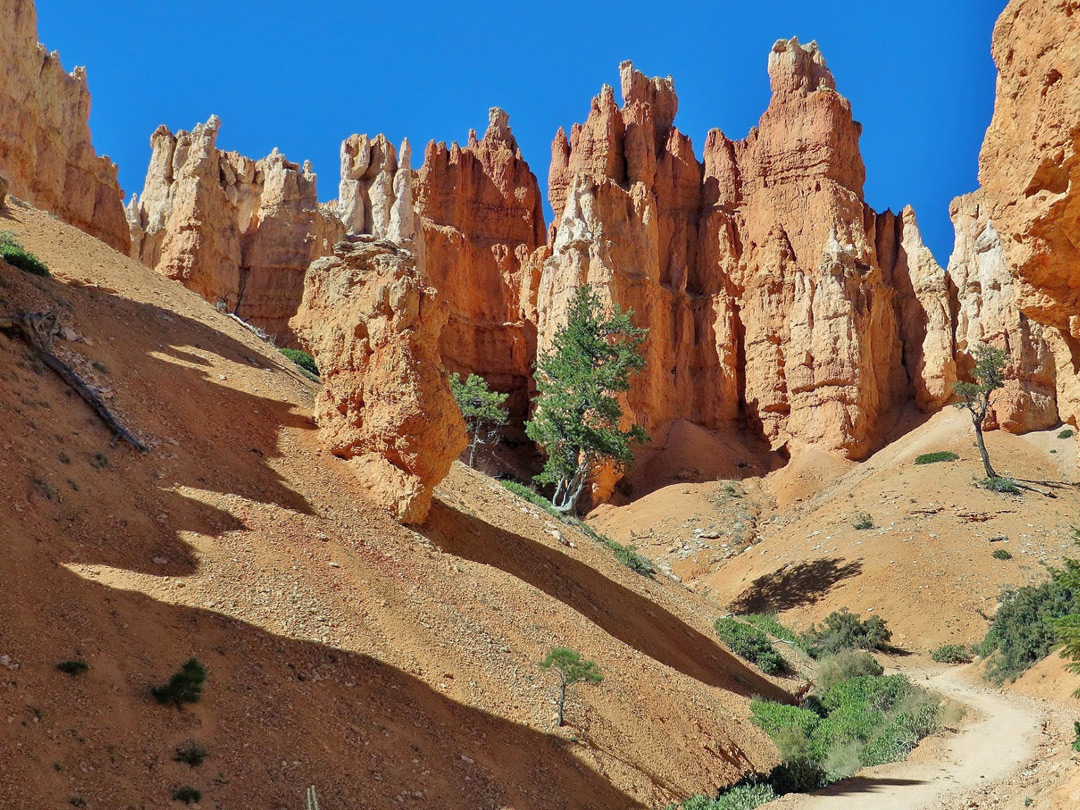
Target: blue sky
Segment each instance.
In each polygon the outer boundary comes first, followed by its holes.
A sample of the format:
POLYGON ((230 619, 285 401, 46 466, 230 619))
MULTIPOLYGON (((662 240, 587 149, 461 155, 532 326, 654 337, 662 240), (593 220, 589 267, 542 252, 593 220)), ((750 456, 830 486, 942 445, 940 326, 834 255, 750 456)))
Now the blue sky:
POLYGON ((143 0, 38 0, 39 38, 51 49, 60 51, 64 68, 87 65, 93 101, 91 124, 96 148, 118 162, 125 192, 140 191, 149 157, 149 136, 159 124, 186 129, 216 113, 224 120, 218 145, 258 159, 276 146, 293 161, 312 160, 319 175, 321 199, 336 197, 339 142, 353 132, 384 132, 395 142, 408 135, 414 146, 416 167, 428 139, 464 142, 470 127, 483 133, 490 105, 505 107, 525 156, 545 191, 551 140, 557 128, 583 120, 602 83, 618 84, 617 65, 625 58, 650 75, 673 75, 681 103, 676 124, 692 138, 699 156, 706 132, 716 126, 735 139, 744 136, 768 104, 767 54, 777 37, 816 38, 864 130, 861 145, 867 169, 866 200, 877 209, 913 204, 928 244, 943 264, 953 244, 947 206, 952 197, 977 187, 977 153, 992 113, 995 73, 989 50, 993 24, 1005 0, 909 0, 904 4, 862 0, 792 0, 659 3, 580 0, 576 3, 472 2, 359 3, 354 0, 250 0, 147 3, 143 0))

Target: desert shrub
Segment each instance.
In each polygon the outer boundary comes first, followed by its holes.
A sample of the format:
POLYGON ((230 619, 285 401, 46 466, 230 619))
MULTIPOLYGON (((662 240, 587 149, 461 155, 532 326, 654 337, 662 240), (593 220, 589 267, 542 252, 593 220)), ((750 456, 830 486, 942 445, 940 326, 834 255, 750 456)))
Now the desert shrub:
POLYGON ((729 617, 716 619, 714 629, 723 642, 734 652, 742 658, 753 663, 766 674, 776 674, 784 669, 784 661, 763 631, 753 626, 729 617))
POLYGON ((811 655, 816 658, 838 653, 845 650, 862 650, 871 651, 884 649, 891 638, 891 634, 882 618, 875 615, 864 621, 860 620, 859 615, 850 613, 846 608, 828 615, 820 629, 814 624, 805 635, 806 646, 811 655))
POLYGON ((949 451, 940 451, 938 452, 928 453, 917 456, 914 462, 917 465, 923 465, 944 462, 958 461, 959 457, 956 453, 949 451))
POLYGON ((555 511, 548 500, 538 493, 529 487, 516 481, 510 480, 502 480, 501 483, 509 491, 555 516, 561 519, 561 515, 555 511))
POLYGON ((763 783, 755 784, 741 784, 722 791, 715 797, 711 797, 700 795, 690 797, 679 804, 670 806, 667 810, 752 810, 777 798, 776 794, 770 785, 763 783))
POLYGON ((46 264, 33 254, 20 245, 13 233, 5 231, 0 233, 0 257, 17 268, 34 275, 45 277, 50 276, 50 271, 46 264))
POLYGON ((995 559, 1002 560, 1008 560, 1012 559, 1012 554, 1007 550, 1003 548, 1000 548, 993 551, 992 555, 995 559))
POLYGON ((74 676, 80 675, 89 670, 89 665, 85 660, 75 660, 67 660, 59 662, 55 667, 59 671, 74 676))
POLYGON ((857 530, 867 530, 874 527, 872 516, 866 512, 859 512, 854 517, 852 521, 852 526, 857 530))
POLYGON ((744 615, 739 618, 778 639, 793 643, 797 641, 797 634, 779 622, 775 614, 762 613, 744 615))
POLYGON ((883 675, 883 669, 874 657, 867 652, 852 650, 845 650, 836 654, 823 658, 819 666, 816 681, 818 690, 823 694, 842 682, 851 678, 867 676, 879 676, 883 675))
POLYGON ((1064 429, 1057 434, 1057 439, 1066 439, 1070 438, 1074 435, 1074 431, 1071 429, 1064 429))
POLYGON ((988 478, 983 480, 980 485, 991 491, 1006 494, 1020 494, 1021 490, 1012 479, 1001 477, 988 478))
POLYGON ((287 348, 282 348, 278 350, 288 359, 300 368, 317 377, 319 373, 315 360, 309 353, 300 350, 287 348))
POLYGON ((612 551, 616 559, 623 565, 638 574, 647 577, 652 577, 655 573, 655 568, 650 560, 637 552, 633 546, 625 546, 606 538, 602 542, 612 551))
POLYGON ((173 760, 187 764, 192 767, 202 764, 208 753, 206 748, 194 741, 190 741, 175 749, 173 760))
POLYGON ((175 801, 182 801, 185 805, 200 802, 201 798, 201 792, 193 787, 187 786, 177 788, 173 793, 171 798, 175 801))
POLYGON ((1074 721, 1074 732, 1075 738, 1072 743, 1072 747, 1074 751, 1080 752, 1080 721, 1074 721))
POLYGON ((969 663, 973 658, 972 650, 966 645, 954 643, 942 645, 932 651, 931 656, 932 660, 939 663, 956 664, 969 663))
POLYGON ((182 665, 181 669, 172 675, 168 683, 151 689, 151 693, 158 702, 162 704, 172 703, 179 708, 184 703, 194 703, 200 701, 202 694, 203 685, 208 673, 206 667, 196 658, 192 657, 182 665))
POLYGON ((1070 615, 1080 613, 1080 588, 1074 587, 1076 573, 1071 566, 1064 571, 1053 571, 1051 581, 1037 586, 1025 586, 1004 593, 990 629, 979 648, 979 653, 984 656, 993 656, 987 670, 988 676, 997 683, 1014 680, 1028 668, 1049 654, 1057 642, 1057 625, 1059 620, 1070 615))
POLYGON ((772 701, 754 700, 750 704, 752 722, 774 738, 785 730, 793 730, 807 737, 811 735, 822 719, 817 713, 808 709, 772 701))

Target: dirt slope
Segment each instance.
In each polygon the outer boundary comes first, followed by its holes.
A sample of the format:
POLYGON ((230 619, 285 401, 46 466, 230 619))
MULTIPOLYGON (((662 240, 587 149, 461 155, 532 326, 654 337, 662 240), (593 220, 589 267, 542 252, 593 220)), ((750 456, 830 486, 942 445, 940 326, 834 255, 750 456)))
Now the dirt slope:
POLYGON ((553 522, 488 479, 458 466, 444 485, 424 533, 404 529, 366 506, 348 470, 321 449, 309 414, 313 390, 279 355, 202 300, 45 214, 20 206, 0 214, 0 229, 11 230, 54 269, 55 279, 34 279, 0 262, 0 311, 56 308, 69 332, 55 349, 103 390, 122 421, 152 446, 147 456, 117 445, 81 402, 16 340, 0 335, 0 669, 0 807, 164 808, 177 785, 199 787, 204 808, 300 808, 305 787, 315 784, 324 808, 655 808, 773 762, 773 746, 747 720, 748 695, 785 693, 711 640, 713 612, 704 601, 666 579, 648 581, 619 566, 600 545, 553 522), (548 649, 563 643, 598 661, 607 678, 600 687, 580 689, 567 714, 573 728, 553 729, 552 682, 535 665, 548 649), (147 692, 194 654, 211 669, 203 702, 184 711, 157 706, 147 692), (190 738, 207 746, 210 756, 197 770, 171 760, 175 746, 190 738), (55 671, 55 663, 72 657, 89 661, 90 671, 76 679, 55 671))

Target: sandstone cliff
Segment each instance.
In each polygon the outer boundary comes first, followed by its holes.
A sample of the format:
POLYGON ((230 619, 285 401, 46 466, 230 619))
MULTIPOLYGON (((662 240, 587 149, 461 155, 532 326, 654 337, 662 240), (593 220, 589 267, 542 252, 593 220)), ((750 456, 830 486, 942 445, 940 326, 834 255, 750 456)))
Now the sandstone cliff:
POLYGON ((371 235, 401 244, 412 242, 417 237, 417 223, 413 198, 414 174, 411 168, 411 149, 407 138, 403 141, 399 155, 382 133, 370 140, 366 134, 359 135, 353 134, 341 144, 341 168, 338 200, 334 207, 347 233, 371 235))
POLYGON ((427 286, 411 252, 390 242, 367 236, 350 236, 338 244, 335 254, 313 263, 306 277, 302 307, 292 322, 318 362, 323 389, 316 400, 316 416, 324 442, 333 454, 348 460, 374 501, 406 523, 422 523, 430 509, 433 487, 443 479, 466 444, 464 423, 451 393, 438 350, 439 335, 449 311, 435 290, 427 286))
POLYGON ((296 345, 288 324, 302 297, 304 272, 315 258, 329 254, 343 230, 339 220, 317 200, 316 177, 308 162, 302 167, 285 159, 277 150, 260 161, 217 149, 216 141, 221 121, 214 115, 207 123, 175 135, 162 125, 151 137, 152 155, 142 195, 131 200, 126 211, 132 239, 130 255, 267 332, 280 345, 296 345))
POLYGON ((117 167, 106 157, 97 156, 92 145, 89 127, 90 97, 84 68, 77 68, 70 75, 61 68, 58 52, 49 53, 37 40, 37 16, 32 0, 0 0, 0 173, 9 181, 9 193, 51 213, 125 253, 130 242, 124 218, 123 195, 117 180, 117 167))
POLYGON ((488 128, 480 141, 472 130, 466 146, 429 143, 417 182, 417 202, 424 244, 423 267, 427 279, 449 303, 449 321, 443 330, 439 348, 447 368, 465 375, 477 372, 495 389, 510 394, 507 406, 515 417, 527 415, 536 349, 535 324, 530 319, 536 281, 529 257, 546 240, 539 184, 521 154, 504 110, 491 108, 488 128))

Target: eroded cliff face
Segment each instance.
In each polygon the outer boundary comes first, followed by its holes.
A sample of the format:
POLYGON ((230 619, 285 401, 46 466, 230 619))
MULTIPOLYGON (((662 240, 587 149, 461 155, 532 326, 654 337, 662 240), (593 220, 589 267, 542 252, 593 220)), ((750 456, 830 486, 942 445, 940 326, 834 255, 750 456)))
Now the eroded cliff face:
POLYGON ((61 66, 58 53, 49 53, 37 40, 37 16, 32 0, 0 0, 0 173, 9 181, 9 193, 45 210, 126 253, 130 241, 123 211, 123 194, 117 181, 117 167, 106 157, 97 156, 92 145, 89 127, 90 98, 85 71, 81 66, 68 75, 61 66))
POLYGON ((441 296, 426 283, 412 252, 391 242, 354 234, 338 244, 334 255, 316 261, 307 274, 302 305, 292 323, 318 362, 323 389, 316 399, 316 417, 322 439, 332 453, 348 461, 375 501, 406 523, 422 523, 430 509, 433 489, 447 474, 466 443, 464 423, 452 395, 438 349, 440 333, 449 311, 441 296))
POLYGON ((528 411, 536 349, 535 322, 530 319, 537 280, 529 258, 546 241, 539 184, 523 158, 504 110, 491 108, 488 128, 480 141, 471 130, 466 147, 430 142, 417 181, 417 203, 423 239, 423 268, 427 278, 449 304, 449 317, 440 341, 440 351, 447 368, 465 375, 477 372, 492 388, 510 394, 507 405, 513 417, 524 417, 528 411))
POLYGON ((634 309, 636 322, 651 329, 644 348, 648 365, 627 396, 632 418, 657 435, 678 418, 714 429, 749 427, 775 445, 811 443, 861 459, 880 441, 891 408, 915 394, 921 407, 933 410, 946 400, 956 372, 952 363, 952 311, 945 274, 922 244, 913 213, 878 215, 863 202, 864 169, 858 148, 859 128, 815 44, 804 46, 794 40, 776 42, 768 61, 773 97, 759 124, 745 140, 733 142, 716 130, 709 133, 700 163, 688 138, 673 126, 678 104, 671 79, 649 79, 625 62, 620 69, 624 106, 617 107, 610 86, 594 99, 587 121, 555 137, 549 194, 556 218, 537 296, 539 344, 544 349, 564 317, 570 292, 577 283, 597 284, 611 302, 634 309))
POLYGON ((126 210, 131 236, 131 255, 261 329, 280 345, 297 345, 288 324, 302 299, 304 274, 313 259, 329 254, 344 230, 337 217, 317 200, 316 177, 308 162, 302 166, 288 161, 276 150, 260 161, 217 149, 216 141, 221 121, 214 115, 207 123, 175 135, 162 125, 151 137, 152 155, 141 197, 133 197, 126 210))

